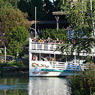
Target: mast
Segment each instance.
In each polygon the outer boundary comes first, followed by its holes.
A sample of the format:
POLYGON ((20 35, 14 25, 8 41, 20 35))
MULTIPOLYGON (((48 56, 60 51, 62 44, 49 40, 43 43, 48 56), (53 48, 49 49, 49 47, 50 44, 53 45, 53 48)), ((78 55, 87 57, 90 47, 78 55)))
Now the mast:
POLYGON ((36 34, 37 34, 36 31, 36 22, 37 18, 36 20, 37 16, 37 7, 35 6, 35 39, 37 35, 36 34))

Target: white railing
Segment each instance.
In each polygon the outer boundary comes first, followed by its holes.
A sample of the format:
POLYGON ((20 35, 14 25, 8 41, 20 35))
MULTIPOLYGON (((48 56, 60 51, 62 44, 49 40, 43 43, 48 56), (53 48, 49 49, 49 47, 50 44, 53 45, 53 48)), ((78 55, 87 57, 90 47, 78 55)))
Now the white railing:
POLYGON ((31 44, 32 46, 32 50, 42 50, 53 51, 57 49, 58 45, 59 44, 46 43, 48 44, 40 43, 33 43, 31 44))
POLYGON ((77 64, 68 64, 66 68, 66 70, 71 70, 80 71, 81 70, 81 66, 77 64))
POLYGON ((52 66, 52 68, 56 68, 61 70, 65 70, 66 68, 66 62, 62 62, 54 61, 50 61, 50 63, 52 66))
POLYGON ((72 70, 79 71, 83 71, 90 68, 90 65, 88 64, 81 64, 83 65, 77 64, 72 64, 64 62, 58 62, 54 61, 56 62, 51 62, 53 68, 57 68, 63 70, 72 70))
POLYGON ((54 62, 53 67, 53 68, 57 68, 63 70, 65 70, 65 66, 66 68, 65 63, 67 62, 54 62))

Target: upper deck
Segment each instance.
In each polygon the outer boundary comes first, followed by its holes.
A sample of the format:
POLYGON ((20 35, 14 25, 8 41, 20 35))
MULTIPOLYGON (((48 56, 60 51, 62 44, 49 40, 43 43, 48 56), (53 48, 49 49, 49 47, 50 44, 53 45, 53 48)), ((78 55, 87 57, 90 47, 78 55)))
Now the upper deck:
POLYGON ((35 38, 31 38, 31 35, 29 38, 29 51, 32 53, 38 53, 51 54, 61 54, 61 51, 58 50, 58 48, 63 42, 63 41, 58 39, 58 38, 55 40, 54 40, 50 38, 46 39, 42 38, 42 39, 35 38))
MULTIPOLYGON (((62 53, 59 49, 58 51, 58 47, 60 47, 61 43, 52 43, 54 42, 50 43, 46 43, 38 42, 33 42, 31 38, 29 38, 29 51, 32 53, 38 53, 51 54, 61 54, 62 53)), ((91 56, 95 56, 95 47, 93 47, 91 48, 91 52, 92 53, 88 54, 84 51, 83 50, 80 54, 80 56, 85 56, 90 55, 91 56)), ((76 51, 75 53, 74 51, 73 55, 77 55, 76 51)), ((64 55, 66 55, 66 52, 64 52, 64 55)))
POLYGON ((38 43, 34 42, 36 43, 32 42, 31 45, 31 52, 34 53, 41 53, 54 54, 61 54, 61 52, 57 50, 57 49, 59 45, 60 44, 48 43, 38 43))

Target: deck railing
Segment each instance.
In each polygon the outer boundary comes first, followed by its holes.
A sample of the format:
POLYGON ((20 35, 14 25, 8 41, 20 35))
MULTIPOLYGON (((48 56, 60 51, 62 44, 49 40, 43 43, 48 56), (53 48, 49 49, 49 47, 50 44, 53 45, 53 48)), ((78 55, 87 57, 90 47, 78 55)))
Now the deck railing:
POLYGON ((59 62, 55 61, 52 66, 54 67, 52 68, 59 68, 57 69, 65 70, 65 66, 66 68, 65 64, 66 65, 65 63, 67 62, 59 62))
POLYGON ((75 64, 63 62, 55 62, 57 61, 53 62, 54 63, 51 62, 53 68, 57 68, 63 70, 72 70, 81 71, 82 70, 83 71, 89 69, 90 69, 90 65, 89 64, 85 64, 79 65, 81 64, 75 64))
POLYGON ((32 46, 32 50, 40 50, 53 51, 57 49, 58 48, 58 44, 48 43, 47 44, 41 43, 33 43, 31 44, 32 46))

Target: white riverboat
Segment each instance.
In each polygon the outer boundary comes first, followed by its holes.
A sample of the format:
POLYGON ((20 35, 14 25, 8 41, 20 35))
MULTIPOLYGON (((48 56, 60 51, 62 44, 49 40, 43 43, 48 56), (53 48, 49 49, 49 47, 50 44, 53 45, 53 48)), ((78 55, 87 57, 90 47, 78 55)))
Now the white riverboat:
MULTIPOLYGON (((62 55, 61 51, 57 51, 58 44, 50 43, 46 43, 32 42, 32 38, 30 36, 29 38, 29 76, 67 76, 72 75, 79 74, 79 72, 85 69, 89 68, 90 67, 86 64, 80 64, 79 61, 76 60, 76 55, 74 56, 74 60, 72 61, 67 61, 67 56, 65 60, 65 61, 60 60, 62 61, 57 60, 60 59, 61 59, 61 55, 62 55)), ((65 52, 64 55, 65 56, 66 56, 65 52)))

